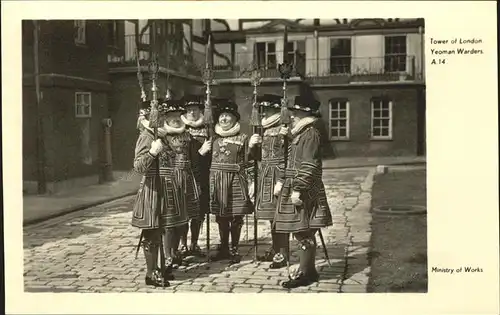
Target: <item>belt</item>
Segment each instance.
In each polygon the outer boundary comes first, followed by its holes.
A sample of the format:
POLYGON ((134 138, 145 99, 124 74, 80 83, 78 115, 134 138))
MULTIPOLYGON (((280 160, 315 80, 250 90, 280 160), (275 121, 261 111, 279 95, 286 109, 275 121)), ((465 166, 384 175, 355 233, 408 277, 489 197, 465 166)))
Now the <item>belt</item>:
POLYGON ((182 161, 184 162, 177 161, 166 167, 160 167, 159 171, 154 167, 149 169, 144 176, 148 177, 152 177, 157 175, 158 174, 161 176, 170 176, 174 170, 190 170, 191 168, 191 162, 189 161, 182 161))
POLYGON ((278 164, 283 164, 284 162, 283 158, 270 158, 262 161, 262 164, 266 165, 275 166, 280 165, 278 164))
POLYGON ((238 164, 218 163, 212 163, 210 169, 212 171, 220 171, 235 172, 239 172, 242 168, 242 166, 238 164))

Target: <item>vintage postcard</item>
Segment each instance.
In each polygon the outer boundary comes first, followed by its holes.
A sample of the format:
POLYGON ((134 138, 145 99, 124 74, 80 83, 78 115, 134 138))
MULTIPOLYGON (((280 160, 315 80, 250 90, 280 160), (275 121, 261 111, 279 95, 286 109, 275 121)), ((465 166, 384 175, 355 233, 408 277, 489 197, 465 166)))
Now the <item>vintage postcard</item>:
POLYGON ((273 1, 87 1, 3 2, 2 21, 4 244, 7 313, 57 313, 280 314, 379 313, 497 314, 499 310, 498 163, 497 36, 495 2, 273 1))

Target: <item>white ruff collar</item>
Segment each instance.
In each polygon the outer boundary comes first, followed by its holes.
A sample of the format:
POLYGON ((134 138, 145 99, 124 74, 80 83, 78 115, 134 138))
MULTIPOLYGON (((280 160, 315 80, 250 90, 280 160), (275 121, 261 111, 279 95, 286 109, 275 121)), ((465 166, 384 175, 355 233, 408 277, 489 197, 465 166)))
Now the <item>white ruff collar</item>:
POLYGON ((223 137, 227 137, 237 135, 240 131, 240 123, 238 122, 236 122, 234 126, 228 130, 223 130, 221 126, 217 123, 215 126, 215 131, 219 136, 223 137))
MULTIPOLYGON (((158 128, 158 137, 162 137, 168 134, 180 134, 184 132, 185 131, 185 127, 184 123, 181 127, 176 128, 171 126, 169 126, 166 122, 163 126, 158 128)), ((144 118, 141 122, 143 127, 148 130, 152 132, 154 132, 154 131, 149 125, 149 121, 145 119, 144 118)))
POLYGON ((189 120, 183 115, 182 114, 181 118, 185 125, 190 126, 188 127, 198 128, 202 126, 203 126, 204 122, 204 117, 202 113, 199 119, 195 121, 189 120))
POLYGON ((264 129, 266 129, 274 126, 278 124, 279 124, 281 115, 279 114, 281 113, 276 113, 269 117, 263 118, 262 121, 262 125, 264 129))
POLYGON ((296 135, 306 127, 312 124, 318 120, 318 118, 314 117, 304 117, 292 128, 291 132, 292 136, 296 135))

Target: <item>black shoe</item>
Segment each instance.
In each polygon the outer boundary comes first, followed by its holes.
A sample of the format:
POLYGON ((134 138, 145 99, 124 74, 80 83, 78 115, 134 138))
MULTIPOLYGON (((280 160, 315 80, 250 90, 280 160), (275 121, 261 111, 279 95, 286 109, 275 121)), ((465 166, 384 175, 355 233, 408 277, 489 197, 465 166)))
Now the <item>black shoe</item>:
POLYGON ((189 252, 190 252, 190 254, 196 257, 199 257, 202 258, 207 256, 202 252, 201 248, 197 245, 193 245, 195 246, 192 246, 189 252))
POLYGON ((258 261, 265 262, 272 262, 275 255, 275 253, 273 249, 272 248, 268 250, 267 250, 263 256, 258 256, 257 259, 258 261))
POLYGON ((291 289, 303 286, 307 286, 319 280, 319 274, 316 272, 312 273, 308 275, 300 271, 297 276, 282 283, 282 287, 287 289, 291 289))
POLYGON ((287 262, 284 255, 280 253, 276 253, 278 254, 275 254, 270 265, 270 269, 279 269, 284 267, 287 266, 287 262))
POLYGON ((185 245, 183 245, 180 250, 179 253, 181 257, 186 257, 190 255, 190 252, 187 246, 185 245))
POLYGON ((216 254, 210 257, 211 261, 217 261, 230 259, 231 257, 229 250, 227 248, 223 249, 222 247, 219 247, 216 254))
MULTIPOLYGON (((175 276, 172 273, 172 267, 170 264, 169 266, 165 266, 163 274, 163 278, 166 280, 175 280, 175 276)), ((159 268, 157 270, 161 275, 161 269, 159 268)))
POLYGON ((237 248, 232 248, 230 252, 230 264, 236 264, 241 262, 241 255, 239 253, 237 248))
POLYGON ((152 277, 146 276, 145 279, 145 283, 146 285, 150 285, 156 287, 169 287, 170 285, 170 283, 165 279, 161 277, 161 273, 157 270, 155 270, 151 276, 152 277))

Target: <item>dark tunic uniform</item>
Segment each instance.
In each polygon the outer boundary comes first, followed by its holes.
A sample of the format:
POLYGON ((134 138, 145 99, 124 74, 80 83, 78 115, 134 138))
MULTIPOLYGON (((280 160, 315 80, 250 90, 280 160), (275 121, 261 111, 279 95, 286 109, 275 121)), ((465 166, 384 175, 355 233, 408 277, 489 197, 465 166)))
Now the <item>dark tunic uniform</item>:
MULTIPOLYGON (((221 243, 217 254, 211 258, 214 260, 230 258, 230 263, 238 263, 241 258, 238 252, 239 243, 244 216, 253 212, 254 207, 250 198, 248 183, 249 175, 252 170, 251 152, 249 148, 249 137, 239 132, 239 122, 237 122, 231 134, 229 130, 227 135, 220 135, 225 132, 216 133, 212 141, 211 160, 209 184, 210 188, 210 213, 216 216, 216 220, 218 224, 221 243), (231 237, 231 248, 229 248, 229 233, 231 237)), ((216 122, 220 113, 231 113, 238 121, 240 117, 237 111, 237 105, 229 100, 222 99, 217 101, 217 109, 215 117, 216 122)))
POLYGON ((332 217, 329 206, 327 202, 325 190, 322 178, 322 166, 320 140, 320 133, 312 124, 304 128, 290 139, 287 168, 284 172, 284 181, 276 218, 276 232, 283 232, 294 233, 331 226, 333 224, 332 217), (304 205, 299 207, 292 204, 290 197, 293 191, 299 192, 304 205))
POLYGON ((248 159, 249 152, 248 147, 248 136, 244 134, 236 134, 238 135, 224 137, 217 135, 213 143, 213 148, 212 161, 210 169, 210 213, 220 217, 244 216, 253 212, 253 206, 248 193, 248 179, 252 166, 248 159))
POLYGON ((262 160, 259 167, 258 179, 259 178, 257 199, 256 201, 257 215, 258 219, 273 220, 275 216, 277 198, 274 194, 274 188, 280 179, 280 167, 283 168, 284 164, 284 142, 283 137, 279 134, 281 127, 280 125, 266 129, 264 132, 262 147, 262 160))
POLYGON ((154 157, 149 153, 154 137, 151 131, 146 130, 141 133, 136 146, 136 157, 134 163, 134 169, 144 175, 136 200, 133 211, 132 225, 139 228, 152 229, 160 227, 167 228, 185 225, 190 217, 199 216, 199 195, 198 188, 195 182, 195 175, 191 162, 191 157, 196 154, 190 135, 185 132, 178 135, 168 135, 163 138, 165 149, 158 155, 160 167, 159 172, 161 180, 160 186, 156 183, 155 178, 157 174, 154 162, 154 157), (162 193, 161 204, 161 214, 156 213, 158 198, 158 193, 162 193))
POLYGON ((315 126, 317 119, 312 117, 312 112, 316 112, 320 104, 312 100, 298 96, 295 101, 294 109, 311 112, 311 116, 303 118, 293 129, 289 141, 287 166, 282 175, 284 179, 283 188, 280 195, 275 227, 277 232, 293 233, 295 238, 299 241, 301 251, 299 252, 300 266, 296 276, 282 284, 286 289, 309 284, 318 280, 319 276, 315 267, 316 239, 315 234, 318 229, 331 226, 333 222, 322 179, 322 165, 321 138, 319 130, 315 126), (300 194, 301 205, 293 205, 291 196, 295 192, 300 194))
MULTIPOLYGON (((191 237, 191 244, 188 249, 187 240, 188 228, 183 234, 181 238, 182 252, 183 255, 188 255, 192 254, 196 256, 205 256, 198 245, 198 241, 205 215, 209 213, 210 202, 209 191, 209 178, 210 160, 211 156, 208 154, 204 156, 197 155, 192 162, 196 166, 198 178, 196 178, 199 189, 199 213, 194 216, 190 216, 191 221, 190 225, 191 237)), ((197 152, 208 138, 208 128, 204 125, 197 127, 186 125, 186 130, 191 136, 194 148, 197 152)))
MULTIPOLYGON (((200 214, 199 219, 203 220, 203 215, 209 212, 209 177, 210 162, 211 155, 201 156, 197 155, 196 160, 193 160, 193 163, 196 163, 196 167, 198 171, 198 175, 197 180, 199 184, 200 190, 200 214)), ((186 131, 192 136, 193 146, 194 150, 198 151, 206 140, 208 140, 208 128, 204 125, 197 127, 192 127, 186 124, 186 131)))
MULTIPOLYGON (((172 280, 171 270, 182 261, 177 253, 180 237, 185 229, 190 217, 199 216, 199 189, 196 182, 197 170, 190 162, 198 155, 191 137, 186 131, 169 133, 169 128, 161 127, 158 131, 164 146, 156 158, 149 153, 154 137, 153 131, 148 127, 143 126, 136 145, 136 156, 134 162, 134 170, 144 175, 134 205, 131 225, 149 231, 144 233, 144 242, 157 245, 158 239, 158 230, 165 235, 163 239, 163 248, 166 258, 166 272, 163 276, 172 280), (160 197, 161 203, 157 204, 160 197), (156 162, 158 158, 158 169, 156 162), (154 241, 150 241, 152 237, 154 241)), ((171 112, 183 112, 177 101, 167 101, 160 104, 159 110, 163 116, 171 112)), ((156 265, 155 257, 151 257, 156 265)), ((141 124, 148 122, 143 120, 141 124)))

